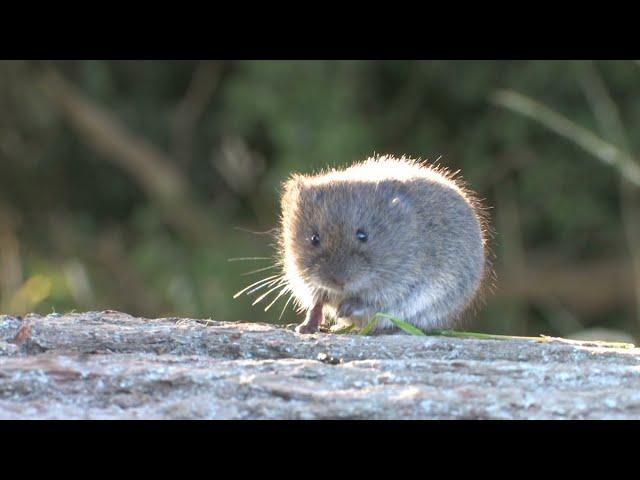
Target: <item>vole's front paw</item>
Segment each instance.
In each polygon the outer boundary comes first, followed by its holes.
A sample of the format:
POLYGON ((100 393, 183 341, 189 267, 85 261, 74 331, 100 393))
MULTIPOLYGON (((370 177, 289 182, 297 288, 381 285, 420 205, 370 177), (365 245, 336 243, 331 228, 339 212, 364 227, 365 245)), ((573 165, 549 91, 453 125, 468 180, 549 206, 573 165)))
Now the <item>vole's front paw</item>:
POLYGON ((319 327, 322 322, 323 317, 322 312, 323 304, 320 302, 313 306, 313 308, 308 311, 304 322, 296 327, 295 331, 298 333, 305 334, 314 333, 318 332, 319 327))
POLYGON ((304 334, 317 333, 318 331, 318 326, 317 324, 313 324, 310 322, 303 322, 296 327, 295 330, 297 333, 304 334))
POLYGON ((355 316, 366 316, 368 312, 366 305, 359 299, 355 298, 349 298, 342 301, 339 305, 336 311, 337 318, 343 318, 355 316))

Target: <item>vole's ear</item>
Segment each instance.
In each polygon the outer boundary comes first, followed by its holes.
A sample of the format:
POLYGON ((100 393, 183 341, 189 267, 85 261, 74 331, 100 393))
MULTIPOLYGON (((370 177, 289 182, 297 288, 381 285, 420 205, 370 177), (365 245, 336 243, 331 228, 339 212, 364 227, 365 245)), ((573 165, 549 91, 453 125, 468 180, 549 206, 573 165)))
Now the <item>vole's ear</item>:
POLYGON ((405 210, 410 208, 410 204, 409 199, 407 193, 407 189, 406 185, 402 182, 393 180, 389 182, 388 189, 386 193, 386 198, 390 207, 394 209, 405 210))

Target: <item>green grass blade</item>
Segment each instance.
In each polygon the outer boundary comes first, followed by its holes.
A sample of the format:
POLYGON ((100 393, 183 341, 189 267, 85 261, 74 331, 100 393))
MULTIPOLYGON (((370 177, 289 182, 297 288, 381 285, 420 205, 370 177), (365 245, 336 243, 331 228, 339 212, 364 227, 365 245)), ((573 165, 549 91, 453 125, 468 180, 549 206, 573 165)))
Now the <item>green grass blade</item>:
POLYGON ((418 336, 425 336, 424 332, 416 327, 402 320, 392 316, 388 314, 381 313, 377 313, 373 318, 380 317, 387 318, 396 326, 407 333, 411 335, 418 336))
POLYGON ((529 337, 519 336, 499 335, 470 332, 463 332, 451 330, 431 330, 425 333, 428 335, 443 336, 462 338, 492 339, 495 340, 535 340, 540 341, 543 337, 529 337))
MULTIPOLYGON (((522 336, 500 335, 471 332, 458 331, 445 329, 437 329, 424 331, 404 321, 386 313, 376 313, 368 323, 357 333, 361 335, 367 335, 371 333, 377 325, 378 318, 387 318, 396 326, 411 335, 418 336, 439 336, 488 340, 520 340, 542 342, 546 342, 552 340, 556 340, 568 342, 576 342, 572 340, 557 339, 543 335, 538 337, 522 336)), ((592 342, 606 347, 627 348, 635 348, 635 345, 626 343, 596 341, 592 342)))
POLYGON ((375 328, 377 325, 377 316, 375 316, 360 330, 359 334, 362 335, 367 335, 371 333, 375 328))

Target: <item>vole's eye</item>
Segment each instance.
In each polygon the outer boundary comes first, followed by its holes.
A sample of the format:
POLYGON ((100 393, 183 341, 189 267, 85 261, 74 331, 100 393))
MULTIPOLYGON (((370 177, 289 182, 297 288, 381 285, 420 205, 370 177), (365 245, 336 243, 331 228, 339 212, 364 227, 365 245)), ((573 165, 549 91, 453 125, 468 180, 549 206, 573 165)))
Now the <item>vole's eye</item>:
POLYGON ((319 234, 315 233, 310 237, 311 244, 314 246, 315 246, 319 245, 320 241, 320 237, 319 234))
POLYGON ((356 233, 356 236, 360 242, 366 242, 368 239, 368 233, 362 230, 363 229, 358 229, 356 233))

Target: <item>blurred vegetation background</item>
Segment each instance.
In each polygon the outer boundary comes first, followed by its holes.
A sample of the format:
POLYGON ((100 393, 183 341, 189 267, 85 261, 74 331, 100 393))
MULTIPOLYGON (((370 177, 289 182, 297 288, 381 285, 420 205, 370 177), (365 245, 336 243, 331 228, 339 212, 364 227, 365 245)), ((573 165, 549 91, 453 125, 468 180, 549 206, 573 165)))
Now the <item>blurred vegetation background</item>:
POLYGON ((487 203, 496 234, 493 240, 497 284, 469 330, 522 335, 584 336, 595 330, 600 337, 640 336, 640 222, 636 152, 640 144, 640 63, 627 61, 0 61, 0 312, 16 314, 115 309, 142 316, 191 316, 217 319, 292 323, 300 320, 290 307, 279 321, 283 301, 266 313, 247 296, 233 301, 232 294, 265 274, 241 275, 270 264, 265 261, 227 261, 231 258, 272 256, 271 239, 265 232, 277 226, 279 186, 291 171, 309 172, 330 165, 343 165, 376 153, 410 154, 458 170, 487 203))

